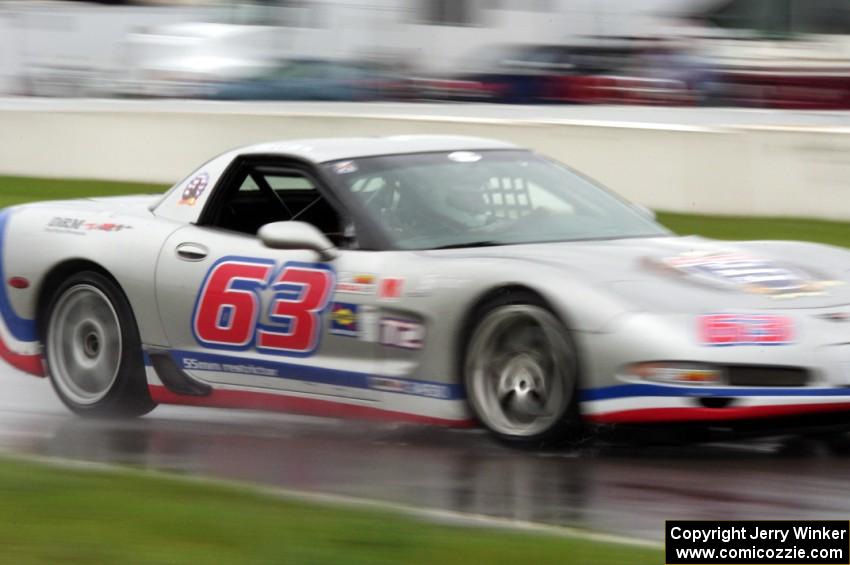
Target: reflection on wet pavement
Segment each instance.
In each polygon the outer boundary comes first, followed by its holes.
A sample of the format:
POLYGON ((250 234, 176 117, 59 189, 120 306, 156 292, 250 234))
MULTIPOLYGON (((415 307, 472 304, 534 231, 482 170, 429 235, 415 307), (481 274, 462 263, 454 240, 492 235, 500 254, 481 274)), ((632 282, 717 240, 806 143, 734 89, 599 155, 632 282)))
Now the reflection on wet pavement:
POLYGON ((331 420, 247 412, 162 407, 138 421, 85 420, 71 415, 58 403, 46 382, 10 375, 2 381, 3 398, 0 402, 0 448, 42 455, 241 480, 289 488, 367 498, 523 520, 575 526, 660 540, 664 519, 847 518, 850 512, 847 478, 850 473, 850 460, 814 445, 794 450, 782 443, 768 441, 676 447, 610 446, 599 444, 582 449, 545 452, 520 451, 495 444, 484 432, 331 420))

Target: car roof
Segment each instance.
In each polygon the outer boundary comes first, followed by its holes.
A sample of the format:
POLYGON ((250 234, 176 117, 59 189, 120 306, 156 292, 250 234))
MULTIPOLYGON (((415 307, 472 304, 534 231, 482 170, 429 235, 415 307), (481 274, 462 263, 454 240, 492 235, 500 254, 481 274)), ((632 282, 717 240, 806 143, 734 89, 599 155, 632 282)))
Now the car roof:
POLYGON ((305 139, 264 143, 241 148, 233 153, 240 155, 249 155, 253 154, 290 156, 317 163, 339 160, 388 155, 469 150, 520 149, 517 145, 489 139, 465 136, 427 135, 400 135, 384 137, 360 137, 305 139))

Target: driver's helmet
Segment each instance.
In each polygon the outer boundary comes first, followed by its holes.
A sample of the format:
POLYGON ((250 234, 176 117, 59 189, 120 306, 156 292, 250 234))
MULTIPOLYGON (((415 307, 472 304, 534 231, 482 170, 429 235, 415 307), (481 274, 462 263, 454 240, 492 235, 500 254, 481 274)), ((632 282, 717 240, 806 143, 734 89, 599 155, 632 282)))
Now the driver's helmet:
POLYGON ((438 204, 441 212, 450 218, 465 225, 473 227, 485 224, 490 216, 491 208, 487 197, 486 182, 465 181, 461 184, 454 184, 450 186, 446 186, 439 198, 438 204))

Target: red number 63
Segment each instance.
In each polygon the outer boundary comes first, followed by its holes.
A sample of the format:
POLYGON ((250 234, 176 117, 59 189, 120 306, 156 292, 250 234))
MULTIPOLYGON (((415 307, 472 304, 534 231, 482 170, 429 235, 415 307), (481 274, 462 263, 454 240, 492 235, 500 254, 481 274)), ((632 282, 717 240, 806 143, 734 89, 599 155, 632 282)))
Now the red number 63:
POLYGON ((195 304, 192 328, 196 340, 205 347, 216 349, 245 350, 253 347, 262 352, 282 355, 305 356, 312 354, 319 345, 322 326, 322 315, 330 300, 335 283, 335 273, 329 265, 318 263, 288 262, 276 271, 274 262, 270 260, 238 257, 226 257, 217 262, 208 272, 195 304), (262 301, 261 292, 267 289, 273 290, 266 323, 259 323, 262 301))

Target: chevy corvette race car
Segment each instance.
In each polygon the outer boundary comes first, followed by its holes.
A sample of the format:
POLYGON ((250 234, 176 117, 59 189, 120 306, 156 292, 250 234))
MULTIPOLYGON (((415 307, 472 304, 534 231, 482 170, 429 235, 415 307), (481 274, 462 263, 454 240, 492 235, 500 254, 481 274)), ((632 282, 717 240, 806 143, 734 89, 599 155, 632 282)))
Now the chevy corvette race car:
POLYGON ((850 253, 831 246, 773 241, 734 243, 672 235, 643 208, 629 203, 560 164, 511 144, 465 137, 407 136, 380 138, 308 140, 263 144, 231 151, 204 164, 162 196, 114 197, 21 205, 0 213, 0 356, 29 374, 48 376, 60 398, 76 414, 96 416, 139 416, 161 403, 252 408, 466 426, 478 422, 506 441, 535 442, 572 437, 583 424, 778 422, 782 418, 824 413, 850 422, 850 253))

